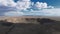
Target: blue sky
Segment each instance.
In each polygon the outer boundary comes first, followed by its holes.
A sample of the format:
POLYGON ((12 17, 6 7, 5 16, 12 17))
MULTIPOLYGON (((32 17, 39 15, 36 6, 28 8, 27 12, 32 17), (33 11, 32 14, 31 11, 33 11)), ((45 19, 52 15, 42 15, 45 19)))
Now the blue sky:
POLYGON ((51 5, 57 7, 55 8, 60 8, 60 0, 30 0, 34 2, 40 1, 41 2, 45 2, 49 4, 47 5, 51 5))
MULTIPOLYGON (((36 2, 40 1, 38 2, 45 2, 49 4, 47 5, 51 5, 57 7, 55 8, 60 8, 60 0, 31 0, 31 1, 36 3, 36 2)), ((16 2, 19 0, 14 0, 16 2)))
POLYGON ((45 16, 60 16, 60 0, 0 0, 0 16, 19 16, 28 15, 32 15, 35 16, 33 15, 37 16, 35 15, 42 16, 40 15, 45 16), (25 1, 25 2, 24 3, 24 1, 25 1), (30 1, 32 2, 29 2, 30 1))

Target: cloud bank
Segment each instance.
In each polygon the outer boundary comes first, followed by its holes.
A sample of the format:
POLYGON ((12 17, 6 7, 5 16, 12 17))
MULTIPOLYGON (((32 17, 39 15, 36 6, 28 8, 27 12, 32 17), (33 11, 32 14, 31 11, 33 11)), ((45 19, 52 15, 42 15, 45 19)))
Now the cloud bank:
POLYGON ((60 8, 57 8, 57 9, 52 6, 48 6, 48 5, 45 1, 44 3, 42 2, 35 2, 37 3, 32 2, 29 0, 20 0, 16 2, 13 1, 15 0, 0 0, 0 12, 3 12, 0 14, 3 14, 5 16, 17 16, 30 15, 34 15, 32 16, 36 15, 41 16, 39 15, 46 16, 60 16, 59 14, 60 12, 59 13, 60 8), (57 13, 57 11, 58 11, 58 12, 57 13))

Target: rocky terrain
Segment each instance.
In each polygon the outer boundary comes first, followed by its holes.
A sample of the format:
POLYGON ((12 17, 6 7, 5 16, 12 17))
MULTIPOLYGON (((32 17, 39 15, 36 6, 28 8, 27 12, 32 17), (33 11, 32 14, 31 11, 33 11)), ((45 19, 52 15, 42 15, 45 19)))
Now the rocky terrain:
MULTIPOLYGON (((46 18, 25 18, 26 21, 29 21, 27 22, 22 22, 16 23, 15 21, 15 23, 7 21, 7 19, 3 20, 0 20, 0 34, 60 34, 60 21, 58 21, 46 18)), ((12 21, 13 19, 14 18, 11 19, 12 21)), ((15 20, 16 19, 14 19, 14 20, 15 20)))
POLYGON ((14 23, 23 23, 21 22, 26 23, 32 23, 32 22, 36 23, 38 18, 39 19, 45 18, 53 20, 60 21, 60 17, 53 17, 49 16, 51 17, 47 16, 21 16, 17 17, 19 16, 13 16, 15 17, 11 16, 13 17, 7 16, 0 16, 0 20, 1 20, 14 23))

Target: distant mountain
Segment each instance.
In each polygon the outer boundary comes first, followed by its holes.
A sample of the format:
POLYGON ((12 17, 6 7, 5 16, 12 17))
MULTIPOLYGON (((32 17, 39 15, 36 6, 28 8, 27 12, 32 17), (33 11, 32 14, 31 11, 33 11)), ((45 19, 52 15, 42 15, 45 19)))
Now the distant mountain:
POLYGON ((15 16, 10 17, 6 16, 0 16, 0 20, 7 21, 8 22, 19 23, 23 23, 21 22, 26 23, 37 23, 37 19, 39 19, 40 17, 40 19, 44 18, 52 20, 60 21, 60 17, 54 17, 42 16, 22 16, 16 17, 18 16, 13 17, 15 16), (29 21, 26 20, 27 18, 28 20, 29 21))

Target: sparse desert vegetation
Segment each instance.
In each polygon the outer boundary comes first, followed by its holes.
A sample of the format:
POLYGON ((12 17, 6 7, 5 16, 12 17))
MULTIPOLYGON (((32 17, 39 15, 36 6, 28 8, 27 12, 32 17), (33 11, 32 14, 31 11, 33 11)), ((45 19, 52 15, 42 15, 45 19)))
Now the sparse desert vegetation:
MULTIPOLYGON (((0 34, 60 34, 60 21, 58 21, 46 18, 24 18, 23 20, 25 21, 17 23, 9 22, 9 19, 7 22, 7 19, 3 20, 0 20, 0 34)), ((16 19, 19 21, 21 20, 16 19)), ((11 20, 13 20, 12 18, 11 20)), ((14 18, 14 20, 15 20, 15 19, 14 18)))

